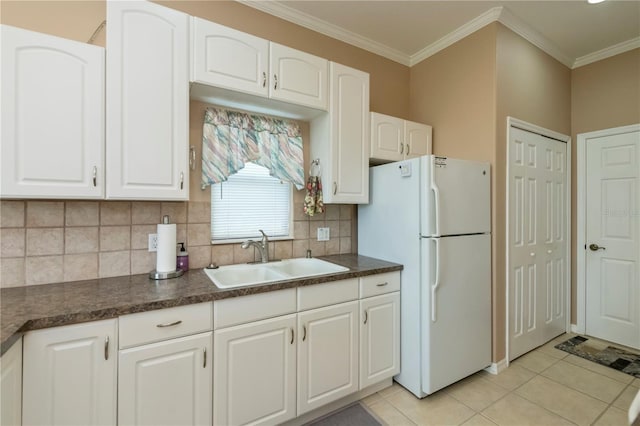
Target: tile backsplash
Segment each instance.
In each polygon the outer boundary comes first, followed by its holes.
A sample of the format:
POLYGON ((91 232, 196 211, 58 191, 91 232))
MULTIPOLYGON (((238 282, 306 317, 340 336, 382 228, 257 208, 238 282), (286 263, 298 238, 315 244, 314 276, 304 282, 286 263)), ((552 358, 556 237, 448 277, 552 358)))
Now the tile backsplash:
MULTIPOLYGON (((256 259, 257 254, 253 248, 241 249, 240 244, 210 245, 210 203, 201 201, 182 202, 96 201, 27 201, 1 200, 0 205, 0 287, 8 287, 90 279, 148 273, 155 268, 155 252, 147 252, 148 234, 154 233, 163 215, 169 215, 172 223, 177 223, 177 242, 185 242, 189 255, 190 269, 202 268, 212 262, 220 265, 242 263, 256 259)), ((271 242, 270 251, 273 258, 281 259, 305 256, 307 249, 311 249, 314 256, 356 252, 355 205, 327 205, 326 213, 309 218, 302 213, 303 190, 294 194, 295 209, 294 218, 294 240, 271 242), (316 240, 317 227, 330 227, 330 240, 322 243, 316 240)))

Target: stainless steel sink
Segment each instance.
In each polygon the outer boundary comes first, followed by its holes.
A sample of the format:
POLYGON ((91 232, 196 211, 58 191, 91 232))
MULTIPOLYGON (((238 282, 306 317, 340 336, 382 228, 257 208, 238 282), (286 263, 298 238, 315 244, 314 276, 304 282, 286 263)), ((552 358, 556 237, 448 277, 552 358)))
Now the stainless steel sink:
POLYGON ((218 288, 232 288, 266 283, 284 280, 294 279, 335 273, 340 272, 348 271, 348 268, 315 258, 297 258, 264 264, 247 264, 222 266, 216 269, 204 269, 207 275, 218 288))

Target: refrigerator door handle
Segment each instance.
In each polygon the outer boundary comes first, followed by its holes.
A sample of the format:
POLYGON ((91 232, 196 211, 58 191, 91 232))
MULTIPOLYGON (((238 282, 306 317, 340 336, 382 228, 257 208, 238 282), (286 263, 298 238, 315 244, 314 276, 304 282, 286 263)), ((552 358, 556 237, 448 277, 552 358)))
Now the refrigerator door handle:
POLYGON ((431 318, 432 322, 436 322, 437 320, 436 306, 437 306, 436 300, 437 290, 439 286, 440 282, 440 242, 438 238, 434 238, 433 240, 435 243, 436 252, 435 257, 435 279, 434 283, 431 288, 431 318))
POLYGON ((435 232, 435 236, 440 236, 439 218, 440 204, 439 200, 440 196, 439 189, 435 181, 435 162, 433 158, 431 159, 430 176, 430 187, 434 194, 434 210, 435 232))

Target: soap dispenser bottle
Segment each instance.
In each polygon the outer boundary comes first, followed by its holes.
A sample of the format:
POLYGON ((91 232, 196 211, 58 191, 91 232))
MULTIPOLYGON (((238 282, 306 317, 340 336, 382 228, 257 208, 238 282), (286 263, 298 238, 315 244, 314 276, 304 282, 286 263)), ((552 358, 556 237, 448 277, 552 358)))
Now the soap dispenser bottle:
POLYGON ((184 243, 178 243, 181 247, 177 255, 177 269, 179 269, 186 272, 189 268, 188 252, 186 250, 184 246, 184 243))

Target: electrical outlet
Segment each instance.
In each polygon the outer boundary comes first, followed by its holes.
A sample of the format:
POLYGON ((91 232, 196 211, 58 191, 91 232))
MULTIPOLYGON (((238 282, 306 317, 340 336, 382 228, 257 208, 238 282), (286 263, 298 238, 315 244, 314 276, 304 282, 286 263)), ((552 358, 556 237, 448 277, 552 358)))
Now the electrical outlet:
POLYGON ((148 251, 151 252, 157 252, 158 242, 158 234, 148 234, 148 251))
POLYGON ((330 238, 330 228, 326 227, 322 228, 318 228, 317 231, 317 240, 320 241, 328 241, 330 238))

